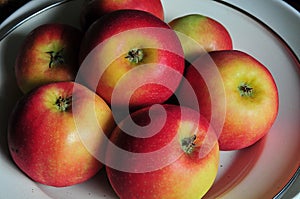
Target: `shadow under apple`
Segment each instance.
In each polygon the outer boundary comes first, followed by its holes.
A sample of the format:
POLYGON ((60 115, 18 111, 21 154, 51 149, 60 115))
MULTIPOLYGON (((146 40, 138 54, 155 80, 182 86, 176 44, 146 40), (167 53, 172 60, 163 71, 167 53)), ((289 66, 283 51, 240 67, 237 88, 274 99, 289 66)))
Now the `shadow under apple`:
POLYGON ((17 56, 17 52, 20 47, 20 44, 25 37, 25 35, 19 34, 15 34, 8 37, 3 44, 3 49, 6 49, 2 52, 4 59, 1 61, 2 63, 0 70, 1 72, 1 82, 0 87, 1 91, 0 96, 1 109, 0 114, 0 152, 8 161, 10 158, 7 141, 7 130, 9 118, 12 111, 17 101, 21 98, 22 94, 17 85, 15 76, 14 69, 15 60, 17 56))
POLYGON ((220 165, 217 177, 212 187, 207 193, 204 198, 209 199, 217 198, 228 192, 243 180, 248 174, 252 169, 258 160, 262 152, 266 142, 267 136, 265 136, 253 145, 243 149, 234 151, 220 151, 220 165))

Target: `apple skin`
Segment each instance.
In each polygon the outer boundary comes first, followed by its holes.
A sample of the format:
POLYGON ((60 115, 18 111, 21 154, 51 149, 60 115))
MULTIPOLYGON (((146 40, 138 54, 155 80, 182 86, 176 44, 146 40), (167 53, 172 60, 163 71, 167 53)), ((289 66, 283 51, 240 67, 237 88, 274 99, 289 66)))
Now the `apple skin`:
POLYGON ((198 14, 189 14, 176 18, 169 22, 169 25, 176 31, 177 31, 181 40, 185 54, 185 55, 190 62, 197 58, 202 52, 201 51, 207 52, 219 50, 232 50, 233 48, 232 39, 229 33, 225 27, 218 21, 210 17, 198 14))
MULTIPOLYGON (((254 144, 267 134, 275 121, 278 114, 279 102, 278 91, 275 80, 269 70, 260 62, 250 55, 244 52, 236 50, 212 51, 208 55, 214 62, 206 62, 204 56, 197 59, 188 69, 186 75, 187 80, 194 90, 198 99, 200 113, 206 117, 210 122, 212 114, 212 107, 223 107, 219 104, 225 103, 225 119, 223 127, 219 136, 219 142, 220 150, 236 150, 245 148, 254 144), (217 67, 222 79, 224 87, 209 90, 206 83, 201 75, 197 71, 194 66, 204 68, 213 67, 217 67), (225 99, 217 98, 212 102, 211 95, 217 96, 221 94, 221 89, 224 89, 225 95, 225 99)), ((182 85, 181 91, 179 91, 179 96, 186 99, 184 105, 189 106, 192 102, 189 101, 188 94, 184 91, 186 85, 182 85)), ((211 80, 212 82, 217 81, 215 76, 208 76, 206 78, 211 80)))
POLYGON ((86 29, 95 21, 99 18, 109 13, 117 10, 126 9, 133 9, 145 11, 150 13, 154 15, 162 20, 164 20, 164 12, 162 4, 160 0, 143 1, 137 0, 120 0, 116 1, 106 0, 90 0, 84 2, 83 7, 81 11, 80 18, 81 26, 85 29, 86 29))
POLYGON ((130 107, 143 107, 157 103, 162 103, 168 99, 176 89, 181 81, 184 68, 184 59, 183 50, 179 40, 175 32, 171 29, 167 23, 147 12, 136 10, 118 10, 104 16, 91 25, 84 36, 80 50, 80 55, 81 70, 78 74, 78 78, 85 85, 105 99, 108 104, 112 104, 112 94, 122 76, 122 82, 123 92, 115 98, 115 106, 128 106, 127 99, 131 96, 129 104, 130 107), (143 50, 143 59, 138 62, 131 61, 127 58, 133 49, 143 50), (142 85, 131 94, 128 90, 143 81, 152 83, 142 85), (163 85, 156 84, 163 80, 163 85), (174 72, 180 74, 175 77, 174 72), (125 73, 128 76, 124 77, 125 73), (82 65, 88 65, 87 67, 82 65))
POLYGON ((65 24, 51 23, 41 25, 32 30, 26 37, 17 55, 15 66, 15 73, 18 85, 22 92, 25 93, 36 87, 47 83, 59 81, 69 81, 74 80, 79 67, 78 56, 80 45, 83 34, 80 30, 72 26, 65 24))
MULTIPOLYGON (((166 112, 166 121, 161 129, 155 135, 145 138, 135 137, 121 131, 119 126, 112 132, 110 140, 117 146, 129 152, 146 154, 154 151, 158 151, 160 155, 147 158, 144 161, 125 159, 121 156, 116 155, 112 149, 107 147, 106 164, 106 169, 108 178, 113 188, 118 196, 123 199, 142 198, 166 198, 179 199, 186 198, 193 199, 195 198, 200 199, 209 189, 212 185, 216 177, 219 163, 219 151, 217 138, 213 130, 210 130, 210 139, 204 140, 208 133, 208 122, 204 117, 200 116, 198 112, 188 108, 175 105, 162 105, 166 112), (189 138, 195 134, 197 141, 193 141, 195 147, 188 154, 182 149, 184 139, 189 138), (115 162, 115 164, 126 165, 128 170, 118 170, 108 166, 111 162, 115 162), (146 172, 140 172, 148 165, 158 165, 158 167, 146 172), (174 159, 167 164, 163 165, 159 165, 162 160, 174 159), (172 147, 164 152, 160 149, 168 145, 172 147), (207 148, 204 155, 200 154, 200 149, 207 148)), ((149 117, 148 115, 149 107, 139 110, 131 115, 132 119, 137 125, 142 126, 149 125, 149 117)), ((164 120, 161 114, 155 114, 155 107, 152 111, 151 123, 156 125, 160 123, 164 120)), ((146 135, 152 134, 153 128, 150 128, 142 133, 146 135)), ((129 118, 126 118, 121 125, 125 125, 129 118)), ((138 134, 140 132, 133 132, 138 134)))
POLYGON ((89 179, 97 173, 104 166, 91 154, 100 150, 104 150, 104 140, 99 128, 101 127, 107 137, 115 127, 111 111, 107 104, 101 98, 85 87, 81 85, 70 82, 60 82, 47 84, 35 89, 27 94, 19 100, 11 114, 8 127, 8 144, 10 153, 13 160, 19 168, 33 180, 43 184, 58 187, 64 187, 80 183, 89 179), (60 97, 66 100, 70 99, 73 101, 59 101, 60 97))

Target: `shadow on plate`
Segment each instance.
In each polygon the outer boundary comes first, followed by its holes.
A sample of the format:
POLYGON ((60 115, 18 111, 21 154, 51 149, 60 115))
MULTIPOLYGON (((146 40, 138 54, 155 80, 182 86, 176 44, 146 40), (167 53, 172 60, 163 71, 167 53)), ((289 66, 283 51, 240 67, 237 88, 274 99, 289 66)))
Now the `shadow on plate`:
POLYGON ((253 145, 244 149, 235 151, 221 151, 221 156, 219 172, 216 180, 213 185, 204 198, 207 199, 212 199, 217 198, 234 188, 238 184, 244 179, 251 170, 258 160, 263 150, 267 137, 266 136, 253 145))
POLYGON ((0 66, 1 74, 1 81, 0 102, 1 106, 0 117, 0 153, 3 154, 6 159, 10 161, 10 157, 8 148, 7 139, 7 133, 8 121, 11 113, 17 101, 21 98, 22 94, 17 85, 14 72, 14 67, 15 61, 20 44, 26 36, 19 34, 14 34, 9 37, 5 40, 4 47, 2 52, 3 60, 1 60, 2 65, 0 66))

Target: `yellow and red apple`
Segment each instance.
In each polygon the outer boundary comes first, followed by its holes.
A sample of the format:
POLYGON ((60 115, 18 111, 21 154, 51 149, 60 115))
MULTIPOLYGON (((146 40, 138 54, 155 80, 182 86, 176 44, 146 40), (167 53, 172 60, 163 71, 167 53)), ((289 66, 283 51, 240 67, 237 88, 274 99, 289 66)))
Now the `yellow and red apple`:
POLYGON ((183 199, 181 198, 197 199, 201 198, 209 189, 215 180, 218 169, 219 161, 219 151, 217 138, 213 129, 209 125, 206 119, 196 111, 190 108, 173 105, 162 105, 165 114, 160 113, 161 107, 154 106, 138 110, 121 122, 111 135, 110 139, 114 145, 107 148, 106 159, 106 169, 108 178, 113 188, 118 196, 125 199, 138 198, 143 198, 147 199, 156 198, 162 198, 183 199), (130 128, 131 119, 139 126, 130 128), (123 149, 127 154, 120 153, 123 149), (162 126, 158 130, 157 126, 162 126))
POLYGON ((90 1, 85 1, 82 7, 80 18, 81 22, 81 26, 85 29, 86 29, 95 21, 101 17, 109 13, 117 10, 126 9, 133 9, 145 11, 150 13, 154 15, 162 20, 164 20, 164 12, 162 4, 160 0, 143 1, 139 0, 88 0, 90 1))
MULTIPOLYGON (((186 78, 188 82, 182 86, 179 96, 186 99, 184 105, 188 106, 195 102, 191 102, 188 95, 184 89, 188 83, 193 89, 198 99, 199 109, 201 114, 211 121, 213 111, 219 112, 211 108, 225 106, 224 115, 220 114, 219 118, 224 117, 224 123, 219 138, 219 145, 221 150, 238 150, 249 146, 255 143, 267 134, 275 121, 278 113, 279 100, 278 95, 278 90, 274 79, 268 68, 261 63, 252 56, 244 52, 236 50, 213 51, 199 58, 193 62, 191 66, 187 69, 186 78), (211 73, 201 74, 201 68, 209 69, 214 67, 218 68, 219 74, 217 75, 211 73), (222 81, 223 86, 213 87, 208 87, 207 81, 214 82, 222 81), (223 97, 214 97, 213 101, 211 96, 225 96, 223 97), (221 75, 221 81, 219 78, 221 75)), ((221 121, 217 119, 214 121, 221 121)))
POLYGON ((44 84, 59 81, 69 81, 74 80, 79 67, 78 58, 80 43, 83 35, 80 30, 72 26, 65 24, 52 23, 50 24, 44 24, 37 27, 27 35, 18 53, 15 65, 15 72, 18 85, 23 93, 27 93, 32 89, 44 84))
POLYGON ((109 136, 115 125, 110 108, 100 97, 85 87, 81 85, 71 82, 59 82, 41 86, 24 96, 17 104, 11 115, 8 127, 8 144, 11 156, 18 167, 33 180, 40 183, 52 186, 61 187, 77 184, 86 181, 95 175, 104 165, 93 156, 105 149, 104 144, 105 136, 109 136))
POLYGON ((210 17, 199 14, 190 14, 178 17, 169 22, 169 24, 177 33, 182 43, 186 58, 190 62, 197 58, 201 54, 207 52, 219 50, 232 50, 233 46, 231 37, 228 31, 223 24, 216 20, 210 17))
POLYGON ((184 69, 184 59, 183 50, 179 40, 175 32, 170 28, 168 24, 148 12, 137 10, 118 10, 106 15, 95 22, 87 31, 83 39, 80 51, 81 68, 78 74, 78 80, 82 82, 106 100, 107 104, 112 104, 112 99, 113 93, 119 85, 122 87, 118 95, 115 95, 114 104, 118 106, 143 107, 157 103, 162 103, 168 99, 177 88, 182 78, 182 74, 184 69))

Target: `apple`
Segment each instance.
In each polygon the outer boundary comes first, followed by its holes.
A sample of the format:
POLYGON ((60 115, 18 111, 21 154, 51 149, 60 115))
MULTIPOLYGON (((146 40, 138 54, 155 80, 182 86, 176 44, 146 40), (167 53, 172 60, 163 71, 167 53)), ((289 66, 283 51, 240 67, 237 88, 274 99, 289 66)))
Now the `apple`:
POLYGON ((162 103, 168 99, 177 88, 182 78, 184 67, 184 59, 183 50, 179 40, 175 32, 170 28, 168 24, 148 12, 137 10, 118 10, 104 16, 91 25, 87 31, 83 39, 79 54, 81 66, 76 80, 93 90, 103 98, 107 103, 111 105, 113 100, 116 106, 144 107, 156 103, 162 103))
POLYGON ((181 98, 185 98, 183 105, 189 106, 192 103, 189 99, 189 94, 185 92, 185 87, 189 84, 197 95, 199 107, 195 107, 201 111, 199 112, 203 115, 210 121, 212 115, 212 111, 219 112, 218 107, 222 107, 223 102, 225 109, 224 114, 217 114, 219 118, 224 116, 224 123, 219 138, 219 145, 221 150, 236 150, 251 146, 267 134, 275 121, 278 113, 279 102, 278 95, 278 90, 274 78, 266 66, 265 66, 252 56, 244 52, 237 50, 212 51, 207 55, 199 58, 188 68, 186 74, 187 84, 183 84, 178 94, 181 98), (204 75, 199 72, 201 68, 214 68, 215 66, 218 70, 223 86, 213 87, 208 88, 207 82, 219 82, 217 75, 212 75, 208 73, 204 75), (211 96, 225 96, 223 97, 214 97, 214 100, 211 100, 211 96), (208 57, 213 60, 208 62, 208 57), (226 95, 220 95, 223 91, 226 95))
POLYGON ((89 179, 97 173, 104 165, 92 155, 105 149, 104 145, 105 136, 109 135, 115 126, 111 111, 105 101, 84 86, 71 82, 58 82, 43 85, 23 96, 16 105, 10 117, 8 128, 8 144, 10 153, 13 160, 22 171, 34 181, 47 185, 58 187, 64 187, 80 183, 89 179))
POLYGON ((233 46, 231 37, 225 26, 218 21, 210 17, 199 14, 189 14, 182 16, 178 17, 170 21, 169 24, 177 33, 182 43, 185 55, 188 61, 191 62, 195 59, 202 53, 219 50, 232 50, 233 46))
POLYGON ((78 58, 80 43, 83 35, 80 30, 72 26, 66 24, 52 23, 50 24, 44 24, 35 28, 27 35, 22 44, 17 56, 15 66, 15 73, 18 85, 22 92, 25 93, 36 87, 47 83, 59 81, 69 81, 74 80, 79 67, 78 58))
POLYGON ((99 18, 111 12, 122 9, 133 9, 142 10, 150 13, 156 16, 162 20, 164 20, 164 12, 162 4, 160 0, 143 1, 137 0, 124 0, 120 1, 102 0, 90 0, 84 2, 80 15, 81 25, 84 29, 86 29, 95 21, 99 18))
POLYGON ((122 121, 115 129, 111 135, 110 139, 113 144, 108 145, 106 153, 106 169, 108 178, 112 186, 119 198, 150 198, 170 198, 175 199, 190 198, 188 199, 200 198, 207 192, 212 185, 216 177, 219 161, 219 151, 217 139, 214 131, 205 118, 201 116, 198 112, 190 108, 164 104, 144 108, 137 111, 122 121), (131 122, 134 122, 139 126, 131 125, 131 122), (157 126, 162 127, 157 130, 157 126))

